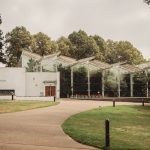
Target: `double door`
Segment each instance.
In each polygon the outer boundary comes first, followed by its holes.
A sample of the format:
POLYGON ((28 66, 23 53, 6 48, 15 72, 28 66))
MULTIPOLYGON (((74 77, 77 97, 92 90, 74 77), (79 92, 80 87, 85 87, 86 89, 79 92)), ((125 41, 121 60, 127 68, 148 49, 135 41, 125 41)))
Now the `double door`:
POLYGON ((56 87, 54 86, 45 86, 45 96, 55 96, 56 92, 56 87))

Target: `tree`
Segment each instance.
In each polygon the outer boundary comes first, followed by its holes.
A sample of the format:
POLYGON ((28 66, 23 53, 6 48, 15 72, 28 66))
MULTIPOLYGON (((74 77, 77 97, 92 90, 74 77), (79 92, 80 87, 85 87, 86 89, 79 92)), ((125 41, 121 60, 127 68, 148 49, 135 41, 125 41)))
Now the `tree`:
POLYGON ((109 57, 106 59, 110 60, 106 62, 112 64, 114 63, 117 63, 118 61, 118 56, 117 58, 118 54, 116 48, 117 50, 117 42, 113 42, 115 41, 109 39, 109 40, 106 41, 107 46, 109 50, 110 54, 106 57, 109 57))
POLYGON ((99 49, 95 41, 92 37, 90 37, 86 34, 87 33, 81 30, 77 31, 79 32, 74 32, 69 35, 68 37, 72 44, 71 55, 73 57, 76 59, 80 59, 96 55, 97 54, 99 49))
POLYGON ((107 45, 104 39, 101 37, 97 35, 93 35, 95 36, 91 36, 95 41, 97 45, 99 48, 99 50, 96 56, 97 59, 101 61, 103 61, 109 63, 110 61, 110 57, 109 59, 110 55, 110 50, 107 45))
POLYGON ((149 6, 150 4, 150 0, 144 0, 144 2, 148 4, 149 6))
POLYGON ((60 97, 64 98, 65 97, 69 97, 67 96, 71 95, 71 71, 70 67, 64 67, 60 64, 58 67, 58 71, 60 72, 60 84, 61 82, 60 87, 60 97))
POLYGON ((97 70, 98 71, 91 71, 90 74, 90 90, 91 92, 90 93, 95 95, 100 94, 102 90, 100 85, 102 84, 101 78, 102 80, 102 75, 101 71, 97 70))
POLYGON ((28 63, 27 62, 28 67, 26 67, 27 72, 40 72, 41 71, 41 67, 39 66, 41 66, 39 61, 34 60, 31 58, 28 63))
POLYGON ((49 37, 45 34, 41 32, 40 32, 34 35, 35 44, 35 47, 34 52, 42 56, 51 54, 57 51, 58 47, 56 43, 49 38, 51 37, 49 37))
MULTIPOLYGON (((5 63, 6 63, 6 61, 4 57, 3 46, 4 45, 3 42, 4 39, 2 30, 0 28, 0 62, 5 63)), ((2 23, 1 14, 0 17, 0 26, 2 23)))
POLYGON ((60 37, 62 38, 59 38, 57 42, 59 51, 60 51, 62 55, 69 56, 71 56, 71 53, 72 45, 69 39, 64 37, 60 37))
POLYGON ((79 67, 78 69, 74 70, 73 80, 74 94, 82 94, 80 95, 84 94, 82 95, 87 95, 88 91, 88 87, 87 82, 88 84, 87 77, 87 69, 84 67, 79 67))
POLYGON ((145 61, 141 53, 137 48, 133 47, 133 46, 130 42, 126 41, 119 41, 117 44, 116 51, 117 49, 118 57, 118 61, 127 61, 127 63, 132 64, 136 64, 136 65, 144 62, 145 61))
POLYGON ((32 51, 34 45, 33 38, 30 33, 31 32, 27 31, 25 27, 21 26, 19 27, 15 27, 12 31, 7 33, 5 37, 6 37, 6 52, 8 59, 7 65, 10 66, 18 66, 18 64, 20 60, 21 55, 23 50, 32 51))
POLYGON ((123 41, 115 42, 111 40, 108 40, 107 42, 107 46, 109 47, 111 55, 109 56, 111 56, 110 61, 111 59, 110 63, 114 63, 121 62, 125 61, 130 64, 138 64, 143 62, 146 60, 143 57, 143 55, 141 53, 137 48, 133 47, 133 46, 130 42, 126 41, 123 41))

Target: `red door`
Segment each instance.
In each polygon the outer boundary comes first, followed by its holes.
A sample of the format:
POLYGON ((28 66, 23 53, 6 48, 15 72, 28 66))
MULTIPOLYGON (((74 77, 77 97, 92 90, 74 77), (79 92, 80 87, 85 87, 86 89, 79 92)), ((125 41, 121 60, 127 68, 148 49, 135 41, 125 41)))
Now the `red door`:
POLYGON ((55 91, 55 86, 52 86, 50 87, 51 91, 51 96, 55 96, 56 92, 55 91))
POLYGON ((55 96, 56 92, 56 90, 55 86, 45 86, 45 96, 55 96))
POLYGON ((45 96, 50 96, 50 86, 45 86, 45 96))

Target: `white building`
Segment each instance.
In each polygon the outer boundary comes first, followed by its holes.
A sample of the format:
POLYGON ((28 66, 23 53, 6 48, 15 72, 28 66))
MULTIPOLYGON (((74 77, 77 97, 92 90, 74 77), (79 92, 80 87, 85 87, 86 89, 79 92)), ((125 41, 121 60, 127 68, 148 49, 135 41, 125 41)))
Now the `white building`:
POLYGON ((77 61, 73 59, 68 57, 59 55, 59 53, 54 54, 42 57, 39 55, 25 51, 24 50, 21 57, 22 67, 20 68, 4 67, 0 67, 0 95, 7 95, 13 92, 16 96, 21 97, 19 96, 27 97, 31 97, 52 96, 56 96, 58 99, 60 96, 60 74, 57 70, 57 65, 61 64, 63 66, 67 66, 72 64, 76 62, 77 61), (25 69, 29 67, 28 64, 31 59, 40 63, 40 71, 32 72, 27 72, 25 69))
POLYGON ((59 98, 60 80, 59 72, 26 72, 25 68, 11 68, 8 67, 4 68, 0 68, 0 91, 1 95, 7 95, 11 93, 9 92, 14 92, 16 96, 39 96, 55 96, 58 98, 59 98))

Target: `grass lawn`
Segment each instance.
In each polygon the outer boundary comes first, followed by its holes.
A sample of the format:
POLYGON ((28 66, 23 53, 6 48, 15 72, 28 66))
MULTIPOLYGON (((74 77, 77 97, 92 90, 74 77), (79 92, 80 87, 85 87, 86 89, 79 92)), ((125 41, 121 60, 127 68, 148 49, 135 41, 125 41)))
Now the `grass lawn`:
POLYGON ((3 113, 14 112, 26 110, 38 108, 52 106, 57 104, 60 102, 56 102, 40 101, 27 101, 23 100, 25 101, 21 100, 19 101, 13 100, 15 101, 7 100, 0 100, 0 114, 3 113))
POLYGON ((89 145, 103 149, 105 144, 104 143, 104 132, 105 130, 104 125, 105 119, 109 118, 110 122, 110 150, 149 150, 150 148, 150 107, 148 106, 142 107, 144 106, 118 106, 114 107, 105 107, 88 111, 75 115, 71 117, 64 122, 62 126, 64 131, 70 136, 77 141, 81 143, 89 145))

